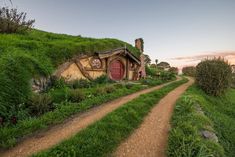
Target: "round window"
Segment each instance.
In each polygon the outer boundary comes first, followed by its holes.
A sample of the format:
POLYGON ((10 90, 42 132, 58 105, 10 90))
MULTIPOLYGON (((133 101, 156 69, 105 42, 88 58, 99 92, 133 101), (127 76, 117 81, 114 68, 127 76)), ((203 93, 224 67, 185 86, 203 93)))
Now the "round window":
POLYGON ((96 58, 95 58, 91 60, 91 63, 92 67, 98 69, 102 67, 102 64, 100 59, 96 58))

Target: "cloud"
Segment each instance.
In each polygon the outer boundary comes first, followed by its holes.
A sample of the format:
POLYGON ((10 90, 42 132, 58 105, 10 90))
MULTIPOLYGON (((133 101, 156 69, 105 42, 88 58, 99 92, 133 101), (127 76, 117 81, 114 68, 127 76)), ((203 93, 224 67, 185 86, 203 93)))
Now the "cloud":
POLYGON ((183 57, 171 58, 174 60, 181 60, 196 61, 201 60, 209 58, 220 57, 227 59, 235 59, 235 51, 230 51, 232 52, 213 52, 205 54, 200 55, 190 56, 183 57))
POLYGON ((235 64, 235 51, 227 51, 225 52, 211 52, 199 55, 189 56, 181 57, 171 58, 171 61, 177 63, 179 67, 182 67, 190 65, 194 65, 198 64, 201 60, 214 58, 214 57, 218 58, 216 57, 221 57, 228 61, 231 64, 235 64))

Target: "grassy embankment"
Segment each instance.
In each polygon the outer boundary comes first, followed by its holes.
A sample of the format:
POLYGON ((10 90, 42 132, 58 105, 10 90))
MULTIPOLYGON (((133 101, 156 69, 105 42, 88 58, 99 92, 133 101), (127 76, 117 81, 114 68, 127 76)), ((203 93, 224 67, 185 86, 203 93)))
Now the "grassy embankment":
POLYGON ((168 150, 167 152, 169 157, 207 157, 213 156, 218 157, 226 156, 229 157, 235 157, 235 90, 233 89, 228 90, 224 96, 216 97, 210 96, 204 93, 204 92, 194 85, 188 89, 186 93, 177 102, 171 124, 172 125, 172 129, 170 133, 168 150), (201 130, 209 130, 215 133, 218 137, 219 142, 217 143, 212 140, 204 139, 201 135, 201 130), (197 106, 201 106, 200 107, 205 114, 198 112, 197 106))
POLYGON ((131 101, 114 111, 109 114, 99 121, 91 125, 87 128, 83 130, 76 135, 70 139, 63 142, 53 148, 35 155, 36 156, 106 156, 110 155, 121 142, 123 140, 128 137, 131 133, 135 129, 140 125, 144 118, 149 112, 154 105, 163 97, 169 92, 183 83, 188 82, 184 78, 183 80, 172 83, 156 91, 146 94, 142 95, 139 97, 131 101))
MULTIPOLYGON (((83 89, 86 97, 83 101, 75 103, 69 102, 65 100, 58 104, 54 104, 56 105, 55 109, 40 116, 28 117, 24 119, 19 121, 16 125, 12 126, 13 125, 2 127, 0 127, 0 147, 5 148, 11 147, 15 145, 20 138, 33 133, 40 130, 48 128, 50 125, 54 125, 63 122, 67 118, 74 114, 82 112, 87 110, 90 108, 112 100, 138 91, 153 86, 162 84, 168 81, 154 80, 144 80, 145 87, 141 84, 112 84, 104 85, 93 88, 83 89), (112 91, 104 92, 99 90, 107 88, 112 87, 112 91), (145 82, 148 81, 148 83, 145 82)), ((62 99, 66 96, 58 96, 62 98, 58 98, 56 99, 62 99)), ((64 88, 61 90, 64 91, 64 88)), ((60 94, 61 92, 59 88, 60 94)), ((67 95, 63 93, 62 94, 67 95)))

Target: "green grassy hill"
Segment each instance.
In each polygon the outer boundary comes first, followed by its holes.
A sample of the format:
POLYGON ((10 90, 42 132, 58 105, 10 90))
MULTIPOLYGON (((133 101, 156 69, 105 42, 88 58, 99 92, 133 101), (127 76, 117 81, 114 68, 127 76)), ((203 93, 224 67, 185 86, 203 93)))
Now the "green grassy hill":
POLYGON ((24 34, 0 34, 0 115, 5 114, 9 111, 9 107, 16 108, 19 104, 23 103, 27 100, 31 93, 30 80, 32 77, 43 76, 47 76, 53 73, 57 66, 76 55, 83 54, 91 54, 98 51, 104 51, 117 48, 126 45, 127 47, 134 55, 139 56, 140 52, 136 48, 125 42, 115 39, 104 39, 84 38, 84 37, 50 33, 37 30, 33 30, 29 32, 24 34))

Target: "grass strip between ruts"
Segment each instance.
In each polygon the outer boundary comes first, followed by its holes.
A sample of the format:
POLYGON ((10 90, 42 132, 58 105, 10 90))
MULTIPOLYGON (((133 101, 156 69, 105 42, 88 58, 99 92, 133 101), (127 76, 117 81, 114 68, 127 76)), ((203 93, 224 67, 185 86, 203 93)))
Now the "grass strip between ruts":
POLYGON ((92 157, 105 156, 110 155, 121 142, 126 138, 140 125, 144 118, 149 112, 152 108, 157 103, 169 92, 182 84, 187 82, 188 80, 184 78, 182 80, 174 82, 158 90, 142 95, 135 99, 127 103, 121 107, 110 113, 100 120, 91 125, 77 134, 73 137, 67 140, 48 150, 35 155, 33 155, 39 157, 54 156, 81 156, 92 157))

